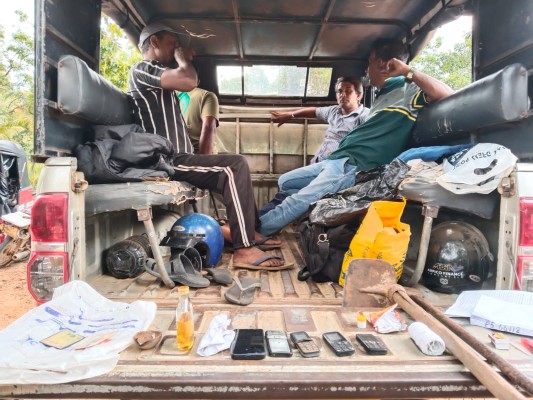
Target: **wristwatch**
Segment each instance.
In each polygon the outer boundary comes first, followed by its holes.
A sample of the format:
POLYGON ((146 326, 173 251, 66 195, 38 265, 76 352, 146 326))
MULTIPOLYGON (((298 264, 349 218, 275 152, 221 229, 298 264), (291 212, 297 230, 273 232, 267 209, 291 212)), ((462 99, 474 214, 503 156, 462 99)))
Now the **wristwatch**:
POLYGON ((415 70, 414 68, 410 68, 410 70, 406 73, 405 77, 405 81, 409 83, 412 83, 415 70))

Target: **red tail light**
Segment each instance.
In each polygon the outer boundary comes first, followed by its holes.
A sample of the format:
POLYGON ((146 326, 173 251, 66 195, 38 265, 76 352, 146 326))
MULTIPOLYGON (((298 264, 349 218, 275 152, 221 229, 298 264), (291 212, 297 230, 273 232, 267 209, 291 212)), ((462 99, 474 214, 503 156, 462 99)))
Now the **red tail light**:
POLYGON ((520 198, 520 223, 519 242, 517 262, 517 281, 514 288, 533 292, 533 198, 520 198))
POLYGON ((31 222, 31 233, 32 241, 39 242, 67 242, 68 221, 67 214, 68 195, 65 193, 58 193, 54 194, 45 194, 39 195, 34 204, 32 209, 31 222))
POLYGON ((47 193, 38 196, 32 208, 30 225, 32 241, 32 250, 27 267, 27 276, 28 288, 32 296, 40 303, 51 299, 55 289, 68 281, 69 277, 68 248, 67 240, 68 236, 68 193, 47 193))

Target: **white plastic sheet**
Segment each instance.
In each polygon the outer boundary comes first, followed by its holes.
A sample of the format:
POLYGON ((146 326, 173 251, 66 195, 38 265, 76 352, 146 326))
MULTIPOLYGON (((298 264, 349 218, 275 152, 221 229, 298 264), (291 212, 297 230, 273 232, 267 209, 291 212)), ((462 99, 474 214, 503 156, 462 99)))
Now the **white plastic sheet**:
POLYGON ((96 376, 109 372, 116 366, 120 352, 129 346, 135 333, 147 329, 155 317, 157 305, 153 302, 137 301, 130 304, 112 301, 102 296, 86 283, 81 281, 72 281, 56 289, 52 300, 30 311, 0 332, 0 384, 45 383, 63 383, 96 376), (40 341, 64 329, 86 337, 87 342, 96 335, 111 335, 108 340, 92 347, 76 350, 84 341, 77 343, 63 349, 45 346, 40 341))
POLYGON ((501 179, 509 175, 513 169, 517 161, 517 157, 507 148, 498 144, 488 143, 480 143, 468 150, 464 150, 445 160, 443 166, 445 173, 437 178, 437 183, 446 189, 456 194, 477 193, 488 194, 498 187, 501 179))

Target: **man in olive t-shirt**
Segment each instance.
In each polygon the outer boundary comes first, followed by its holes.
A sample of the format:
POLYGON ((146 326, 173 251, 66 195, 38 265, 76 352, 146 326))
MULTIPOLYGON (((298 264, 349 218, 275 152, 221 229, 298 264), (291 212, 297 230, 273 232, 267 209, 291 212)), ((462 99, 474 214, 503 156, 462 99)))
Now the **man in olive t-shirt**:
POLYGON ((218 150, 224 153, 224 147, 220 140, 216 137, 216 129, 219 125, 219 103, 215 94, 209 91, 200 88, 196 88, 189 92, 184 92, 179 94, 180 104, 188 130, 189 136, 194 147, 194 152, 198 154, 216 154, 218 150))

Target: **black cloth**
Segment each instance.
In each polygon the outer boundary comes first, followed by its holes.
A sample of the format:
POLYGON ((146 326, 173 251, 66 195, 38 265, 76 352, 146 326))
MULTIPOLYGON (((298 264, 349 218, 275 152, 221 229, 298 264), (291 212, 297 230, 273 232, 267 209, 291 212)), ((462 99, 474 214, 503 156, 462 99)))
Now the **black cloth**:
MULTIPOLYGON (((172 164, 175 156, 175 152, 171 143, 164 138, 158 135, 139 132, 135 125, 130 125, 130 132, 126 133, 122 139, 116 139, 106 138, 76 146, 74 153, 78 161, 78 170, 83 172, 88 182, 92 184, 116 183, 142 181, 148 178, 167 178, 175 173, 172 164)), ((111 133, 106 137, 117 137, 111 133)), ((109 127, 111 131, 115 128, 109 127)))
POLYGON ((342 191, 320 200, 316 203, 309 216, 310 223, 324 225, 330 227, 348 223, 353 220, 356 215, 366 212, 372 201, 392 199, 396 197, 398 186, 405 177, 409 170, 409 166, 399 159, 395 159, 389 164, 385 164, 381 166, 356 173, 356 185, 342 191))
POLYGON ((16 163, 16 156, 10 155, 0 154, 0 216, 11 213, 13 212, 16 205, 16 195, 19 189, 12 186, 11 169, 16 163))

